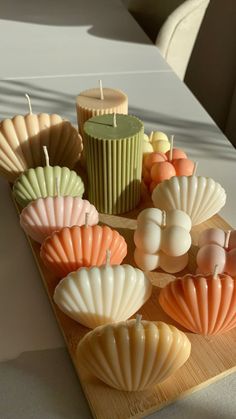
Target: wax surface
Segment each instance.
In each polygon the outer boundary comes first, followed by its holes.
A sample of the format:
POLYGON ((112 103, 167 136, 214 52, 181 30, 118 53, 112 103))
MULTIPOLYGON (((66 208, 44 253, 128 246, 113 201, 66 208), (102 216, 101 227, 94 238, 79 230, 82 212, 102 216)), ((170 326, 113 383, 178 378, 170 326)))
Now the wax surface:
POLYGON ((186 362, 190 354, 191 349, 191 345, 186 335, 175 327, 162 322, 154 322, 142 320, 138 325, 136 320, 127 320, 129 321, 99 327, 87 334, 80 342, 77 348, 77 363, 81 362, 87 370, 108 385, 119 390, 132 391, 144 390, 159 382, 164 381, 186 362))
POLYGON ((94 328, 103 324, 112 323, 126 320, 134 314, 147 300, 151 296, 152 287, 151 283, 142 271, 129 265, 120 265, 111 266, 104 265, 100 267, 82 268, 62 279, 55 289, 54 300, 59 307, 64 312, 70 317, 87 327, 94 328))
POLYGON ((143 128, 143 123, 137 118, 133 116, 129 115, 116 114, 117 123, 117 127, 113 127, 113 117, 112 113, 107 115, 97 116, 91 118, 85 123, 84 128, 85 134, 91 137, 101 139, 111 139, 116 140, 123 139, 137 135, 143 128))
POLYGON ((121 91, 117 89, 103 88, 104 99, 101 100, 100 92, 100 88, 92 88, 94 89, 89 89, 80 93, 77 97, 77 106, 88 109, 93 110, 113 109, 117 107, 123 106, 127 106, 128 98, 126 94, 121 91))

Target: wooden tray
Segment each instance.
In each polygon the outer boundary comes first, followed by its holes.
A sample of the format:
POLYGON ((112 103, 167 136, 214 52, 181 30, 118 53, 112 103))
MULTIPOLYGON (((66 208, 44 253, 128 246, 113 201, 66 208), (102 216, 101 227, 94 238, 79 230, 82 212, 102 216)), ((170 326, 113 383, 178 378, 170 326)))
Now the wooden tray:
MULTIPOLYGON (((75 354, 76 347, 79 341, 89 330, 68 317, 56 307, 52 299, 55 286, 58 281, 44 266, 39 255, 40 246, 29 238, 30 244, 44 284, 70 354, 94 418, 103 419, 116 419, 141 418, 164 407, 174 401, 205 387, 236 370, 236 328, 229 332, 217 337, 205 337, 191 333, 187 333, 192 345, 192 350, 190 358, 183 367, 167 380, 147 391, 141 392, 122 392, 109 387, 91 375, 76 361, 75 354)), ((150 274, 150 278, 155 286, 151 297, 148 301, 139 311, 144 319, 159 320, 174 324, 180 329, 185 331, 165 314, 158 303, 158 295, 161 287, 174 278, 167 274, 155 272, 150 274)), ((100 221, 118 230, 126 239, 128 246, 128 255, 124 261, 126 263, 134 264, 133 257, 134 246, 133 241, 133 232, 136 227, 136 217, 140 209, 123 216, 100 215, 100 221)), ((190 251, 190 260, 187 272, 195 272, 195 257, 197 249, 196 244, 199 233, 203 230, 210 227, 217 227, 227 230, 231 228, 220 216, 216 215, 206 222, 193 228, 192 233, 193 244, 190 251)))

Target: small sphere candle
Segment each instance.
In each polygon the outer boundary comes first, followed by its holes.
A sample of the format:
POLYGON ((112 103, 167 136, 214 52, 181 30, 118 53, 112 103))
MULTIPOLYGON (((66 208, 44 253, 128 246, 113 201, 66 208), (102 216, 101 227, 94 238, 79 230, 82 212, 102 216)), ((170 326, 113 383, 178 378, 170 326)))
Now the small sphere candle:
POLYGON ((108 385, 119 390, 128 391, 140 391, 151 387, 160 382, 165 380, 174 373, 186 362, 189 357, 191 349, 191 344, 186 335, 175 327, 162 322, 154 322, 141 320, 141 316, 137 315, 136 319, 129 320, 125 322, 116 323, 98 327, 89 333, 79 342, 76 355, 78 363, 82 363, 85 368, 93 375, 108 385))
POLYGON ((143 124, 138 118, 130 115, 114 115, 102 115, 91 118, 84 124, 84 131, 86 139, 85 146, 89 185, 89 201, 95 205, 99 212, 111 214, 120 214, 131 210, 136 207, 140 199, 141 187, 142 145, 144 129, 143 124))

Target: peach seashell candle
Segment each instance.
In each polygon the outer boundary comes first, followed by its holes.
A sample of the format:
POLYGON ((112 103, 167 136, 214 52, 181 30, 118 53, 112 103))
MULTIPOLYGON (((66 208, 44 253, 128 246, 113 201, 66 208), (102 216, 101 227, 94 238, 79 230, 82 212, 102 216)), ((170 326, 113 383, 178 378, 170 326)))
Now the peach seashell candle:
POLYGON ((129 265, 119 265, 111 266, 108 262, 100 267, 82 268, 70 274, 59 282, 54 293, 54 300, 61 310, 70 317, 87 327, 92 328, 105 324, 126 320, 134 314, 147 300, 150 296, 152 291, 152 284, 142 271, 129 265))
POLYGON ((206 335, 214 335, 226 332, 236 326, 236 280, 227 275, 221 274, 210 274, 205 276, 200 274, 198 275, 186 275, 170 283, 161 290, 159 300, 160 304, 165 312, 172 318, 187 329, 195 333, 206 335))
POLYGON ((117 231, 105 226, 94 225, 94 226, 85 225, 80 227, 78 226, 66 227, 46 238, 41 247, 40 256, 45 264, 57 277, 61 278, 81 267, 100 266, 104 264, 106 260, 106 251, 111 250, 111 265, 120 264, 126 255, 127 253, 127 245, 125 240, 117 231))
POLYGON ((29 203, 22 211, 20 217, 20 223, 26 234, 36 241, 41 243, 55 231, 59 230, 64 227, 70 227, 76 225, 80 226, 85 224, 87 213, 88 225, 94 225, 98 223, 99 219, 98 213, 95 207, 87 201, 79 197, 63 196, 40 198, 29 203))
POLYGON ((45 113, 37 114, 30 113, 24 116, 20 115, 15 116, 11 119, 6 119, 0 122, 0 175, 6 177, 8 181, 14 182, 19 175, 28 169, 41 166, 44 162, 43 146, 47 146, 50 157, 51 163, 53 165, 65 166, 72 169, 80 157, 83 147, 82 140, 77 131, 70 123, 57 114, 50 115, 45 113))
POLYGON ((190 354, 191 349, 191 345, 186 335, 175 327, 161 322, 154 322, 142 320, 137 315, 137 319, 98 327, 86 335, 79 343, 77 349, 77 362, 83 363, 83 366, 92 374, 109 386, 119 390, 128 391, 139 391, 144 390, 156 384, 165 380, 179 369, 187 360, 190 354))

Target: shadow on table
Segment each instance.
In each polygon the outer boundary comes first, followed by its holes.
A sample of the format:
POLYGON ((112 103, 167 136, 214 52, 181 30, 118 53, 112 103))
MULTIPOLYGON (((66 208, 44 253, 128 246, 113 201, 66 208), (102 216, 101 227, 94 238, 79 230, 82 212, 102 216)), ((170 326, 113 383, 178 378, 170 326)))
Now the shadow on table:
MULTIPOLYGON (((222 133, 214 123, 187 119, 158 111, 151 111, 135 106, 129 105, 129 113, 138 116, 144 123, 147 134, 152 130, 162 130, 169 135, 175 134, 176 144, 180 147, 187 148, 192 159, 206 158, 210 160, 215 159, 219 159, 223 164, 223 161, 235 161, 235 156, 230 142, 224 141, 222 133)), ((7 80, 0 82, 0 94, 1 98, 0 107, 0 112, 1 120, 15 114, 24 114, 28 112, 27 102, 24 97, 24 93, 27 92, 31 95, 32 100, 33 112, 40 112, 57 113, 65 118, 68 118, 73 124, 77 124, 75 105, 76 91, 74 95, 46 87, 36 86, 33 82, 18 80, 7 80), (7 108, 11 109, 11 114, 7 113, 7 108)), ((78 83, 78 91, 80 91, 80 87, 78 83)))
POLYGON ((151 44, 149 38, 143 33, 138 24, 134 21, 132 31, 129 31, 130 22, 132 18, 128 12, 119 0, 103 0, 99 7, 99 2, 95 0, 59 0, 55 1, 42 0, 39 2, 27 0, 22 0, 17 2, 13 0, 10 0, 1 5, 0 15, 0 19, 44 25, 67 27, 65 26, 87 26, 88 33, 97 37, 144 44, 151 44), (122 21, 122 29, 119 23, 122 21), (137 31, 134 30, 136 24, 137 31), (122 16, 119 18, 119 13, 122 16))

